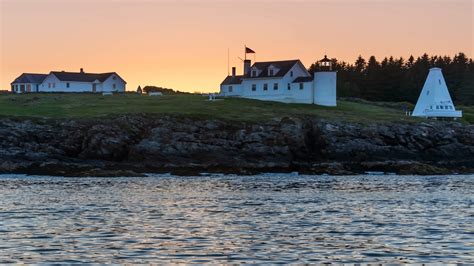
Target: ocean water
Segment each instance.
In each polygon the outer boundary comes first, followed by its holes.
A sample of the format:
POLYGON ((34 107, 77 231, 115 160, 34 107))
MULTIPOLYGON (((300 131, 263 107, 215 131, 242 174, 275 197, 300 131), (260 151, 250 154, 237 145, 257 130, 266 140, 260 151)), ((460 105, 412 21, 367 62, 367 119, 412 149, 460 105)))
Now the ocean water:
POLYGON ((438 176, 312 176, 271 174, 255 176, 215 176, 181 177, 160 175, 143 178, 73 178, 16 176, 6 175, 0 176, 0 263, 73 263, 77 262, 126 263, 180 262, 187 263, 305 263, 342 262, 426 263, 447 262, 474 263, 474 175, 438 176))

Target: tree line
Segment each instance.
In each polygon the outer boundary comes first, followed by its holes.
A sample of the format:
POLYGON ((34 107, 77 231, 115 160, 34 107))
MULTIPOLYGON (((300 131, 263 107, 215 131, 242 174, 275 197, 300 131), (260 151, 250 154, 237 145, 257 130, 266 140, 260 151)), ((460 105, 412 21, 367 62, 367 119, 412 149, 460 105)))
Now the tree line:
POLYGON ((160 92, 164 95, 169 95, 186 94, 191 94, 187 92, 178 91, 180 90, 175 90, 168 88, 159 87, 155 86, 145 86, 142 90, 140 86, 139 87, 137 90, 137 93, 140 89, 140 93, 143 92, 149 94, 147 93, 154 92, 160 92))
MULTIPOLYGON (((464 53, 458 53, 454 57, 444 56, 430 56, 426 53, 418 57, 411 56, 407 59, 390 57, 385 57, 382 61, 378 61, 374 55, 367 60, 360 55, 353 65, 336 59, 331 59, 333 70, 338 71, 338 78, 337 83, 338 93, 338 97, 352 97, 375 101, 407 102, 416 103, 427 76, 430 68, 434 67, 438 67, 442 69, 444 76, 452 98, 455 104, 470 105, 474 105, 474 64, 472 58, 468 58, 464 53)), ((321 69, 320 64, 314 63, 309 68, 310 74, 321 69)))

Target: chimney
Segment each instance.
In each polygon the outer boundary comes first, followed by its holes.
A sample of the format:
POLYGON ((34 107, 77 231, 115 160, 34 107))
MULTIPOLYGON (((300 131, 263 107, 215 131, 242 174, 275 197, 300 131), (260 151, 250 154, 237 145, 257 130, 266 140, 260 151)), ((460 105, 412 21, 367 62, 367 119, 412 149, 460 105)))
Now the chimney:
POLYGON ((80 73, 84 73, 83 68, 80 68, 80 73))
POLYGON ((236 75, 236 67, 232 67, 232 77, 235 77, 236 75))
POLYGON ((249 75, 250 74, 251 60, 246 59, 245 61, 244 59, 244 73, 242 74, 247 75, 249 75))

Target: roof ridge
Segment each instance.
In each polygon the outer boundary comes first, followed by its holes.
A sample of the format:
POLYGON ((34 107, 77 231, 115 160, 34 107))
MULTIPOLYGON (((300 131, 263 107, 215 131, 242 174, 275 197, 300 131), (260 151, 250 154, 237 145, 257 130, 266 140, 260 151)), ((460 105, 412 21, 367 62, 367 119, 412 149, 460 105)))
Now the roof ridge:
POLYGON ((300 59, 291 59, 289 60, 282 60, 266 61, 258 61, 254 62, 254 64, 261 63, 266 63, 281 62, 289 62, 296 61, 300 61, 300 59))
POLYGON ((37 73, 23 73, 20 75, 47 75, 49 74, 37 73))
POLYGON ((97 73, 81 72, 77 72, 61 71, 52 71, 49 73, 60 73, 77 74, 94 74, 98 75, 109 74, 113 74, 117 72, 111 72, 97 73))

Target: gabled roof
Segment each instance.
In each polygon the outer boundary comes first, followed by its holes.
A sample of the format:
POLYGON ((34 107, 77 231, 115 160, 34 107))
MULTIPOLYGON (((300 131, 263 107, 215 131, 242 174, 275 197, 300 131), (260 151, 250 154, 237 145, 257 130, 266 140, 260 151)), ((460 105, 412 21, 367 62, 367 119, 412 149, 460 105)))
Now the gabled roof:
POLYGON ((49 75, 47 74, 39 74, 27 73, 23 73, 12 82, 11 84, 18 83, 42 83, 44 79, 49 75))
POLYGON ((246 75, 245 78, 255 78, 276 77, 282 77, 286 75, 295 64, 300 64, 304 67, 301 62, 300 60, 285 60, 283 61, 277 61, 261 62, 257 62, 253 64, 251 68, 255 67, 261 71, 260 75, 256 77, 251 77, 250 75, 246 75), (273 66, 278 69, 280 70, 272 76, 268 76, 268 70, 269 66, 273 66))
POLYGON ((87 82, 93 82, 97 80, 100 82, 104 82, 106 80, 112 75, 114 74, 118 76, 115 72, 105 73, 95 73, 75 72, 53 71, 49 74, 52 74, 56 76, 60 81, 66 81, 87 82))
POLYGON ((313 81, 313 77, 311 76, 307 77, 299 77, 295 79, 292 83, 298 83, 307 82, 311 82, 313 81))
POLYGON ((227 76, 225 80, 220 84, 222 85, 237 85, 242 83, 242 80, 243 76, 241 75, 238 75, 234 76, 227 76))

